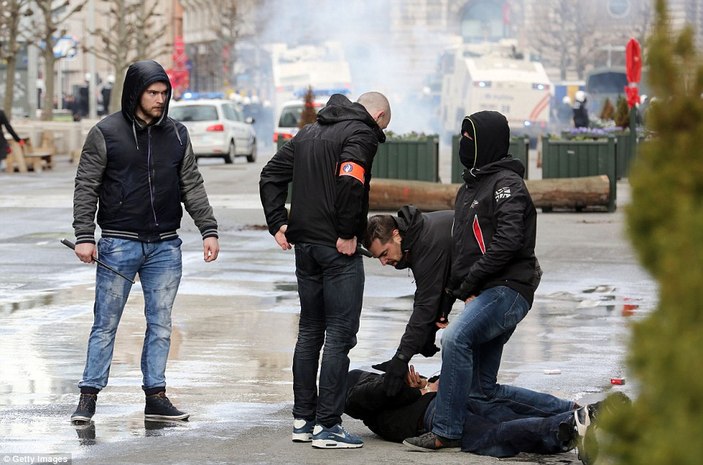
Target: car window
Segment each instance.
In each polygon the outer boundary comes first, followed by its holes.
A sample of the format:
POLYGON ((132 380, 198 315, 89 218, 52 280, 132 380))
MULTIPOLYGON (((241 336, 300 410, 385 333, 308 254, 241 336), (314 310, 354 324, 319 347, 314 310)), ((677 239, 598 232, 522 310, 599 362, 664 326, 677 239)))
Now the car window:
POLYGON ((234 106, 233 105, 233 109, 237 121, 244 121, 244 119, 243 115, 241 111, 238 107, 234 106))
POLYGON ((229 104, 223 104, 222 107, 223 114, 225 119, 229 120, 233 120, 234 119, 232 111, 229 104))
POLYGON ((214 121, 219 119, 218 116, 216 107, 213 105, 186 105, 182 106, 177 106, 170 108, 169 113, 170 117, 178 121, 185 121, 183 122, 191 121, 195 122, 200 121, 214 121))
POLYGON ((227 119, 233 121, 241 121, 242 119, 235 105, 231 104, 226 104, 222 106, 225 110, 225 114, 227 119))
POLYGON ((303 108, 301 104, 297 106, 289 106, 283 108, 279 120, 278 127, 297 127, 302 113, 303 108))

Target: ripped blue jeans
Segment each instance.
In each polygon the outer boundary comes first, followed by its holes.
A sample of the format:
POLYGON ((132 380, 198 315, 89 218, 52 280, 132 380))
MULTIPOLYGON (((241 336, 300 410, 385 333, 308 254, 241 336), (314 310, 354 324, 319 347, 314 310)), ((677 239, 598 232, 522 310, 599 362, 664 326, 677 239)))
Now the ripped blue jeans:
MULTIPOLYGON (((147 323, 141 358, 141 365, 143 390, 166 386, 165 371, 170 346, 171 326, 171 312, 180 282, 182 272, 181 239, 150 243, 107 237, 98 241, 98 259, 131 278, 139 274, 145 302, 144 312, 147 323)), ((91 387, 100 390, 107 385, 113 354, 116 332, 132 286, 130 282, 101 266, 97 266, 94 311, 94 320, 88 343, 87 359, 82 379, 78 387, 91 387)))

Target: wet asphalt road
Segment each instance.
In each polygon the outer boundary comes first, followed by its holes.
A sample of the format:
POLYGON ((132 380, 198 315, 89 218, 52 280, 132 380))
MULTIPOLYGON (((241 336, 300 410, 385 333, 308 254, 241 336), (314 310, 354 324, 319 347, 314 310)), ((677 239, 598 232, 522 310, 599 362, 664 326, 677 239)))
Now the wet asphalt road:
MULTIPOLYGON (((45 454, 72 458, 73 463, 245 463, 249 464, 404 463, 577 463, 575 453, 546 457, 525 455, 509 461, 463 454, 414 454, 399 445, 381 442, 360 423, 345 416, 345 426, 365 439, 364 449, 352 451, 318 451, 290 442, 292 391, 291 362, 297 324, 297 299, 292 252, 280 252, 265 228, 257 191, 258 176, 268 150, 259 150, 261 160, 252 165, 239 160, 232 166, 208 159, 200 165, 221 229, 221 256, 215 263, 203 263, 200 236, 189 217, 183 223, 184 275, 174 310, 174 330, 167 374, 169 396, 178 407, 191 413, 191 421, 180 424, 145 424, 139 365, 144 325, 139 284, 134 287, 119 329, 109 385, 100 395, 92 427, 76 430, 68 420, 75 406, 92 316, 94 266, 81 264, 70 250, 58 243, 61 238, 73 239, 71 209, 74 166, 61 157, 51 172, 20 174, 0 173, 0 407, 0 462, 17 463, 45 454)), ((547 392, 583 403, 601 399, 614 388, 634 396, 637 387, 623 366, 630 325, 657 305, 654 281, 639 267, 624 234, 623 206, 628 201, 627 181, 620 181, 617 213, 539 213, 537 253, 545 273, 534 306, 506 347, 499 381, 547 392), (625 386, 611 386, 611 377, 626 377, 625 386)), ((367 259, 365 299, 357 346, 351 352, 352 367, 366 368, 393 355, 410 312, 414 288, 412 276, 367 259)), ((439 370, 439 357, 412 361, 422 373, 430 375, 439 370)))

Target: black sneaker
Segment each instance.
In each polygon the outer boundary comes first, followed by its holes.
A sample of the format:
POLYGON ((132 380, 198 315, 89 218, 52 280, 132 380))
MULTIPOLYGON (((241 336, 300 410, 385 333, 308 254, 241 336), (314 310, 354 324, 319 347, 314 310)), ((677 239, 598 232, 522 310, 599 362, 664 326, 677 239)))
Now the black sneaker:
POLYGON ((173 405, 165 394, 165 390, 153 395, 146 396, 145 415, 145 419, 153 421, 163 421, 186 420, 189 416, 189 414, 183 412, 174 407, 173 405))
POLYGON ((406 439, 402 443, 409 447, 414 451, 424 452, 443 451, 448 451, 455 452, 460 450, 461 442, 459 439, 447 439, 430 432, 428 432, 420 436, 406 439))
POLYGON ((90 422, 95 413, 96 407, 97 394, 82 394, 80 396, 78 405, 75 411, 71 416, 71 421, 78 424, 90 422))

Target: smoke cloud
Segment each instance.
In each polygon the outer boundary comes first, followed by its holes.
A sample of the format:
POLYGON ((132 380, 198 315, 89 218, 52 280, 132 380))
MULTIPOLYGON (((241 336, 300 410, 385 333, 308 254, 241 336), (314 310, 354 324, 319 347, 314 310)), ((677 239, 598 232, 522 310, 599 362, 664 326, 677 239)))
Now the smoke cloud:
POLYGON ((364 92, 373 90, 382 92, 389 98, 392 110, 392 120, 388 129, 397 133, 417 132, 434 133, 438 131, 437 125, 439 106, 423 91, 428 77, 434 72, 437 59, 442 50, 437 44, 438 40, 423 27, 411 27, 412 20, 393 29, 403 33, 391 33, 391 21, 401 21, 391 14, 391 0, 379 0, 372 2, 357 2, 345 0, 267 0, 263 2, 257 2, 258 14, 264 26, 257 34, 257 43, 283 42, 290 46, 335 41, 342 43, 352 76, 352 99, 364 92))

